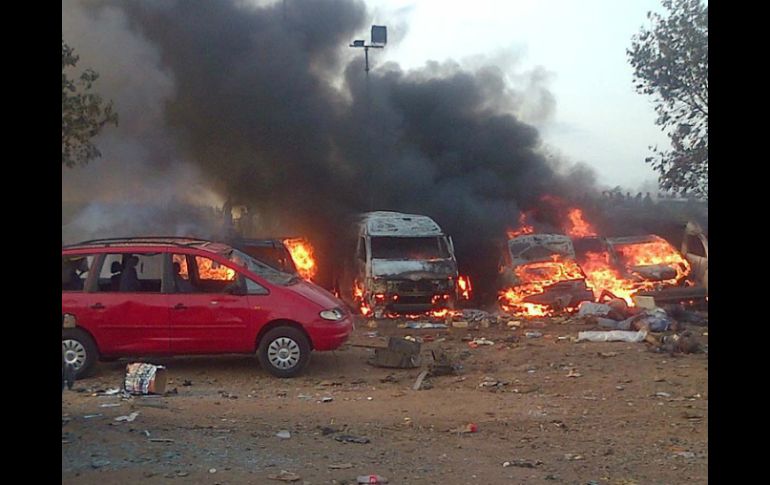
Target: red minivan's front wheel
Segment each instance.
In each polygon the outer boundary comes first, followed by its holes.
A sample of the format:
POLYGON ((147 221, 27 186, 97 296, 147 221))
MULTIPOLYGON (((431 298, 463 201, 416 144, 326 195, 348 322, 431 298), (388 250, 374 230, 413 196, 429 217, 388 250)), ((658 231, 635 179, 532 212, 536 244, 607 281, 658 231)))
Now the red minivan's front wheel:
POLYGON ((301 330, 286 325, 269 330, 262 338, 257 353, 258 359, 262 367, 275 376, 283 378, 293 377, 299 374, 308 364, 310 355, 310 345, 306 336, 301 330))
POLYGON ((93 369, 94 364, 98 358, 98 350, 93 340, 87 332, 77 328, 62 329, 62 351, 65 364, 70 364, 73 368, 76 379, 88 376, 93 369))

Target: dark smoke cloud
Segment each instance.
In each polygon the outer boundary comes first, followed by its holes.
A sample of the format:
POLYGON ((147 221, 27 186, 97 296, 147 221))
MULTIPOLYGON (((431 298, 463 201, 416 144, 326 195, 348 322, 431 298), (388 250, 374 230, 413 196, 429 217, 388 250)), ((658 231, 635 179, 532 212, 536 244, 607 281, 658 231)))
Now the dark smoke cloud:
MULTIPOLYGON (((518 220, 519 211, 534 206, 543 193, 557 193, 566 198, 594 190, 594 176, 586 167, 565 166, 545 154, 537 129, 513 114, 530 97, 538 101, 527 105, 529 119, 544 121, 553 113, 555 102, 545 86, 548 74, 542 70, 530 74, 520 90, 512 87, 500 67, 480 64, 466 68, 453 61, 426 63, 422 68, 406 71, 391 62, 364 75, 362 51, 346 48, 351 39, 368 37, 369 18, 363 2, 354 0, 298 1, 257 6, 235 1, 162 1, 89 4, 91 15, 120 14, 122 23, 114 28, 126 29, 158 56, 154 70, 167 74, 174 87, 162 96, 163 118, 162 129, 173 155, 200 172, 200 179, 217 193, 262 215, 263 229, 279 234, 305 234, 320 246, 323 254, 329 254, 351 215, 369 209, 408 211, 431 215, 454 236, 462 267, 484 273, 483 266, 492 271, 497 259, 490 241, 499 237, 518 220)), ((120 45, 99 45, 102 52, 118 53, 120 45)))

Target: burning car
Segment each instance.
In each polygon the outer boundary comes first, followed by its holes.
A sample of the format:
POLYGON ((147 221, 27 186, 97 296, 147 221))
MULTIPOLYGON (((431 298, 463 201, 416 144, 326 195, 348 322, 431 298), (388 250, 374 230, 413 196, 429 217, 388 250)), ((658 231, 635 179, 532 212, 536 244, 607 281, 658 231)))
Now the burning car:
POLYGON ((575 251, 571 240, 568 236, 557 234, 535 234, 527 233, 513 236, 506 243, 499 269, 500 286, 504 289, 499 294, 500 307, 505 311, 516 314, 532 316, 546 315, 556 310, 575 307, 582 301, 593 300, 594 294, 586 284, 585 275, 575 259, 575 251))
POLYGON ((414 313, 440 309, 453 308, 458 298, 458 269, 452 241, 435 221, 426 216, 385 211, 377 211, 363 214, 355 227, 357 237, 354 260, 348 275, 344 279, 353 280, 342 283, 352 289, 351 299, 364 315, 372 314, 379 318, 388 312, 401 313, 414 313))

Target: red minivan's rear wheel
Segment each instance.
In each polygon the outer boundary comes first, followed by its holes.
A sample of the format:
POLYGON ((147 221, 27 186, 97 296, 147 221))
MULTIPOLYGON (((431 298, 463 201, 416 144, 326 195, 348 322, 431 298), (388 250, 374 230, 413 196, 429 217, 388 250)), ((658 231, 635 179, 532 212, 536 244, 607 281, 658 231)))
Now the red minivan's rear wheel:
POLYGON ((77 328, 62 329, 62 351, 65 363, 72 365, 76 379, 88 376, 92 372, 94 364, 98 358, 98 350, 93 340, 87 332, 77 328))
POLYGON ((306 335, 300 330, 286 325, 269 330, 261 339, 257 353, 260 364, 265 370, 278 377, 284 378, 296 376, 305 368, 309 361, 310 353, 310 345, 306 335))

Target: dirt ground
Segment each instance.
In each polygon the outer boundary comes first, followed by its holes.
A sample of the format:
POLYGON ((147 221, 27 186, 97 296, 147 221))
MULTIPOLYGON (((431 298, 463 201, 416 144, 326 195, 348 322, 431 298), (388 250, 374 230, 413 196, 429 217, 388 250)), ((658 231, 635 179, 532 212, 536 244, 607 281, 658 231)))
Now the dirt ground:
MULTIPOLYGON (((675 355, 654 352, 646 343, 590 343, 561 339, 592 328, 584 324, 540 320, 524 322, 524 327, 438 330, 397 328, 397 321, 380 321, 375 330, 360 322, 349 344, 337 352, 314 353, 305 374, 295 379, 276 379, 259 368, 254 357, 240 356, 146 359, 168 367, 170 395, 129 398, 96 395, 98 391, 120 387, 127 360, 99 364, 94 377, 77 382, 74 389, 62 395, 62 483, 126 483, 136 479, 148 483, 282 483, 270 478, 284 471, 299 475, 298 484, 354 484, 358 475, 379 474, 394 484, 421 483, 465 484, 530 483, 608 484, 707 483, 708 461, 708 352, 675 355), (430 349, 444 349, 462 365, 459 375, 428 377, 426 389, 411 389, 421 369, 384 369, 367 364, 374 350, 357 345, 386 345, 386 337, 392 335, 434 338, 422 344, 423 370, 432 360, 430 349), (496 344, 472 349, 463 337, 485 337, 496 344), (368 438, 369 443, 350 443, 336 440, 345 435, 368 438), (138 412, 133 422, 117 422, 116 417, 138 412), (470 423, 477 425, 477 433, 459 432, 470 423), (524 332, 541 332, 543 336, 529 339, 524 332), (290 438, 275 436, 285 429, 290 438)), ((707 350, 708 327, 690 328, 707 350)))

